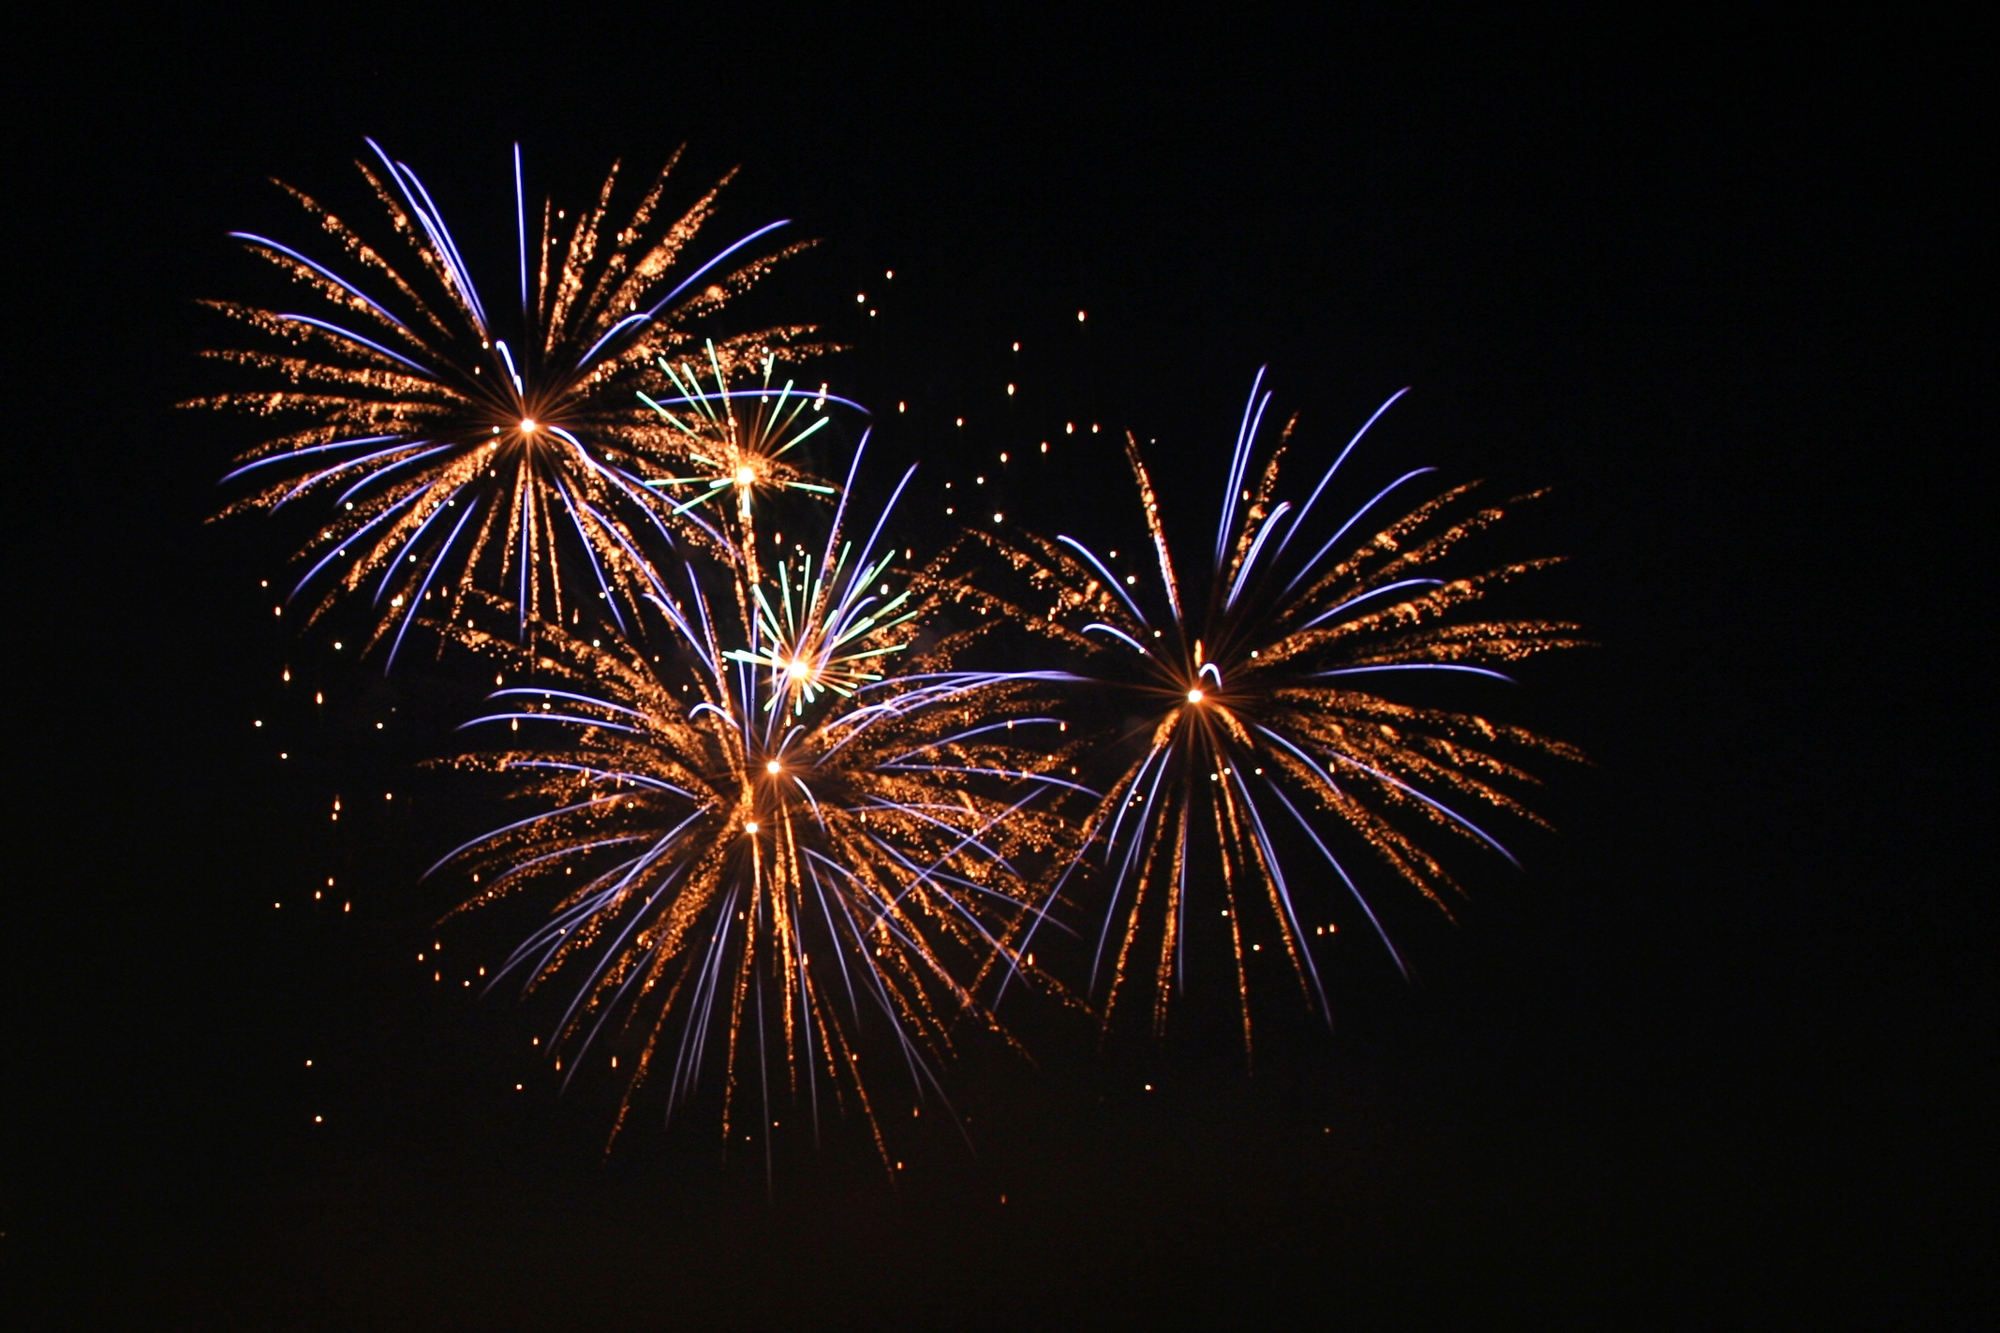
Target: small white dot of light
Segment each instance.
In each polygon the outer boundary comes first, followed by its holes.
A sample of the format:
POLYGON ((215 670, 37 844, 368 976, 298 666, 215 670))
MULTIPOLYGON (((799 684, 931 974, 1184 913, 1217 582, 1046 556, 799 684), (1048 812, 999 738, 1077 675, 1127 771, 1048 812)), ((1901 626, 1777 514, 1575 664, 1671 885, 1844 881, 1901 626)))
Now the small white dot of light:
POLYGON ((1253 951, 1261 951, 1261 944, 1253 944, 1253 951))
POLYGON ((1040 452, 1047 453, 1049 449, 1049 446, 1047 442, 1042 442, 1040 446, 1040 452))
POLYGON ((781 764, 776 760, 769 760, 766 765, 766 769, 768 773, 775 774, 781 771, 781 764))
POLYGON ((983 475, 976 478, 976 483, 982 485, 983 485, 986 479, 983 475))
POLYGON ((885 280, 893 280, 893 270, 885 270, 885 280))
POLYGON ((1077 317, 1079 322, 1083 322, 1086 317, 1085 311, 1079 310, 1077 317))
POLYGON ((304 1063, 305 1067, 309 1068, 312 1067, 313 1061, 310 1059, 306 1059, 304 1063))
POLYGON ((523 1085, 518 1082, 515 1086, 515 1091, 523 1091, 523 1085))
POLYGON ((288 759, 288 752, 280 752, 280 759, 284 760, 288 759))
POLYGON ((315 890, 314 897, 315 901, 321 900, 323 896, 323 891, 315 890))
POLYGON ((253 720, 253 726, 256 727, 261 728, 262 724, 261 720, 253 720))
POLYGON ((1136 576, 1127 576, 1126 581, 1128 586, 1136 584, 1136 576))
POLYGON ((906 412, 906 403, 902 401, 898 401, 898 412, 902 413, 906 412))
POLYGON ((602 645, 598 639, 592 638, 592 644, 593 648, 597 648, 602 645))
POLYGON ((274 615, 281 616, 282 612, 282 607, 274 607, 274 615))
POLYGON ((1010 383, 1006 387, 1006 392, 1009 396, 1013 396, 1016 391, 1016 386, 1010 383))
POLYGON ((993 517, 994 522, 998 523, 1003 521, 1003 516, 1000 512, 996 512, 993 517))
POLYGON ((351 502, 346 502, 345 507, 346 510, 351 511, 354 507, 353 503, 351 502))
POLYGON ((945 511, 948 516, 952 515, 954 511, 953 507, 948 506, 945 511))
POLYGON ((745 831, 750 834, 756 834, 759 830, 759 823, 754 822, 747 822, 745 826, 745 831))
POLYGON ((858 293, 856 299, 858 303, 865 303, 865 293, 858 293))
POLYGON ((281 910, 281 903, 273 902, 274 910, 281 910))
POLYGON ((1091 428, 1091 433, 1099 433, 1099 425, 1093 424, 1091 428))
POLYGON ((956 419, 956 425, 960 427, 964 426, 964 421, 962 417, 956 419))
POLYGON ((890 592, 889 585, 884 584, 880 586, 879 594, 886 596, 890 592))
POLYGON ((314 1122, 316 1124, 323 1123, 323 1117, 319 1115, 314 1115, 314 1122))
POLYGON ((1153 1086, 1149 1083, 1144 1085, 1144 1090, 1149 1092, 1153 1090, 1153 1086))
POLYGON ((339 641, 335 641, 332 647, 336 650, 340 650, 343 644, 339 641))
POLYGON ((1189 690, 1187 695, 1189 702, 1196 703, 1201 702, 1204 696, 1202 691, 1198 688, 1189 690))
POLYGON ((344 902, 342 909, 343 913, 351 911, 351 903, 344 902))

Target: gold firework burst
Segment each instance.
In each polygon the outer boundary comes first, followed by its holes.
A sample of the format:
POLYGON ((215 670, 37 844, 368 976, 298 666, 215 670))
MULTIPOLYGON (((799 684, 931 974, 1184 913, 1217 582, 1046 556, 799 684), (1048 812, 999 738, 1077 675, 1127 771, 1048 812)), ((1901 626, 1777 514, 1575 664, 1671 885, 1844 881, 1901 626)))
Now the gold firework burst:
MULTIPOLYGON (((391 635, 390 662, 412 622, 456 620, 475 589, 516 605, 518 621, 575 619, 579 596, 597 595, 622 631, 644 590, 642 541, 674 541, 673 513, 643 483, 676 455, 678 435, 637 398, 647 368, 695 337, 688 325, 716 312, 799 246, 761 255, 754 247, 783 222, 756 229, 697 265, 688 256, 728 177, 671 222, 662 213, 671 160, 620 226, 611 225, 615 165, 594 204, 572 220, 546 202, 533 230, 515 150, 519 302, 488 308, 439 209, 415 173, 369 141, 380 167, 358 164, 395 234, 380 247, 311 197, 283 186, 343 254, 326 262, 265 236, 234 234, 316 299, 316 314, 213 301, 211 307, 283 345, 280 350, 223 350, 210 355, 283 382, 286 387, 225 393, 191 403, 287 420, 287 428, 246 455, 229 477, 259 485, 224 513, 330 501, 330 512, 299 556, 308 567, 291 597, 317 590, 308 618, 370 584, 378 619, 373 643, 391 635)), ((733 374, 815 352, 808 327, 772 327, 709 341, 717 373, 733 374)))
MULTIPOLYGON (((926 1054, 949 1050, 958 1024, 998 1025, 977 994, 987 979, 1033 966, 1017 947, 1032 914, 1021 860, 1057 856, 1077 830, 1043 808, 1055 761, 1016 746, 1016 728, 1060 725, 1024 712, 1034 681, 951 669, 965 636, 946 632, 891 674, 804 694, 788 670, 771 671, 761 614, 735 626, 747 649, 726 650, 716 624, 733 609, 710 601, 690 568, 685 597, 652 590, 686 646, 682 659, 657 662, 626 647, 596 649, 551 627, 527 647, 471 629, 457 638, 530 672, 531 682, 495 692, 508 705, 478 723, 551 735, 548 745, 472 755, 464 765, 521 779, 515 795, 542 808, 451 853, 480 883, 467 908, 524 892, 557 891, 552 913, 497 972, 536 987, 571 981, 551 1054, 573 1073, 602 1035, 626 1047, 628 1079, 619 1124, 644 1081, 664 1081, 670 1108, 692 1094, 713 1042, 722 1043, 724 1139, 747 1134, 769 1145, 779 1096, 803 1099, 816 1126, 822 1084, 876 1120, 855 1037, 864 1013, 886 1017, 916 1078, 932 1078, 926 1054)), ((926 620, 937 610, 934 590, 888 597, 879 591, 889 574, 868 543, 843 562, 837 521, 812 597, 790 599, 802 641, 842 643, 880 663, 905 646, 878 606, 926 620)))
POLYGON ((1424 675, 1508 679, 1497 667, 1582 642, 1574 625, 1549 621, 1464 619, 1463 612, 1500 584, 1553 562, 1515 563, 1468 577, 1443 577, 1446 561, 1465 540, 1503 518, 1503 504, 1468 510, 1472 486, 1455 487, 1388 521, 1371 516, 1400 489, 1433 469, 1416 469, 1380 490, 1315 548, 1308 524, 1364 427, 1301 505, 1277 497, 1282 440, 1253 484, 1248 475, 1269 393, 1260 395, 1261 371, 1236 442, 1212 557, 1193 581, 1172 554, 1160 503, 1134 438, 1126 443, 1159 579, 1120 576, 1077 540, 979 538, 1001 553, 1033 591, 996 605, 1023 625, 1074 650, 1081 662, 1071 689, 1099 696, 1112 691, 1140 723, 1104 753, 1117 756, 1086 830, 1102 860, 1105 902, 1090 982, 1108 1024, 1137 971, 1150 980, 1156 1033, 1183 974, 1189 911, 1219 911, 1226 920, 1247 1053, 1251 1040, 1248 958, 1268 946, 1285 954, 1309 1003, 1326 1008, 1313 943, 1327 935, 1330 904, 1300 902, 1293 862, 1301 850, 1328 865, 1402 967, 1335 828, 1447 913, 1457 887, 1424 838, 1446 833, 1510 855, 1464 811, 1475 807, 1536 821, 1512 791, 1535 779, 1503 750, 1581 759, 1573 747, 1472 712, 1402 703, 1379 690, 1424 675))

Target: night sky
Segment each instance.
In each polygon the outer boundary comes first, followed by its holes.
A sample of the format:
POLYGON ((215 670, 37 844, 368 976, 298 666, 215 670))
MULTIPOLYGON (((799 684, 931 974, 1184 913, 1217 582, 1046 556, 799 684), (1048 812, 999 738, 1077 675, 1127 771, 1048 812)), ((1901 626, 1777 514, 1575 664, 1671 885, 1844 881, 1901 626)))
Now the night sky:
POLYGON ((1093 27, 1015 14, 909 31, 749 10, 694 19, 626 5, 582 24, 562 13, 458 21, 232 18, 129 24, 65 17, 10 59, 8 630, 7 1070, 0 1264, 21 1327, 298 1328, 1122 1327, 1152 1324, 1741 1326, 1793 1309, 1831 1324, 1905 1315, 1971 1325, 1996 1238, 1971 1136, 1993 1050, 1983 838, 1996 800, 1978 687, 1991 681, 1983 508, 1993 345, 1971 248, 1991 238, 1990 155, 1973 154, 1970 35, 1677 26, 1291 27, 1225 11, 1093 27), (910 540, 943 536, 942 485, 1075 421, 1103 427, 993 479, 1006 507, 1042 531, 1136 536, 1113 432, 1155 440, 1168 510, 1209 525, 1241 399, 1261 364, 1311 450, 1336 448, 1385 396, 1410 384, 1368 464, 1552 491, 1497 549, 1569 556, 1521 605, 1584 624, 1600 647, 1533 664, 1500 711, 1583 745, 1595 766, 1547 772, 1548 832, 1517 837, 1525 870, 1476 862, 1458 924, 1409 909, 1396 919, 1416 985, 1356 937, 1335 954, 1333 1035, 1277 1012, 1249 1075, 1218 993, 1162 1046, 1030 1005, 1014 1016, 1034 1062, 975 1043, 947 1072, 967 1138, 941 1113, 890 1125, 905 1171, 887 1181, 857 1118, 779 1165, 721 1154, 710 1116, 662 1130, 652 1101, 606 1157, 610 1084, 557 1093, 528 1043, 545 1012, 435 983, 413 955, 439 939, 460 969, 512 947, 500 920, 432 927, 459 889, 418 875, 494 813, 487 797, 432 769, 477 693, 445 669, 393 677, 272 622, 268 594, 297 535, 280 522, 204 523, 253 424, 171 407, 216 386, 198 351, 230 337, 195 301, 270 290, 226 230, 308 235, 265 177, 351 199, 364 134, 419 169, 485 270, 508 262, 510 143, 522 143, 533 189, 579 205, 614 157, 643 172, 685 142, 687 192, 740 165, 712 235, 782 217, 822 243, 760 288, 756 307, 852 343, 825 376, 882 413, 881 464, 920 458, 910 540))

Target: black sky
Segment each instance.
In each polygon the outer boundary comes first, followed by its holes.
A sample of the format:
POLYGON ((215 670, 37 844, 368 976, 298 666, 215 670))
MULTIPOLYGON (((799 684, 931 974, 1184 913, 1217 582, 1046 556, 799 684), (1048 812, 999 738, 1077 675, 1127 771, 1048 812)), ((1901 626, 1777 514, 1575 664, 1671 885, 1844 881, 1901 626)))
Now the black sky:
MULTIPOLYGON (((1982 506, 1994 351, 1972 241, 1992 235, 1970 34, 1819 26, 1762 30, 1655 23, 1442 26, 1257 20, 1235 12, 1088 22, 1006 13, 910 29, 752 11, 699 19, 624 5, 581 23, 559 9, 444 21, 258 13, 137 23, 52 11, 10 76, 10 293, 8 1059, 0 1263, 29 1328, 1117 1327, 1174 1318, 1452 1326, 1475 1317, 1709 1328, 1800 1308, 1836 1324, 1892 1311, 1972 1324, 1995 1238, 1975 1148, 1977 1070, 1992 1065, 1981 842, 1996 798, 1979 687, 1991 680, 1982 506), (1530 673, 1515 713, 1585 745, 1598 766, 1554 780, 1543 803, 1560 832, 1524 842, 1526 874, 1485 865, 1459 927, 1410 917, 1416 988, 1357 946, 1340 981, 1336 1035, 1279 1032, 1254 1077, 1198 1024, 1165 1050, 1030 1017, 1039 1064, 975 1050, 951 1076, 975 1147, 936 1117, 896 1131, 909 1169, 887 1184, 854 1124, 765 1182, 694 1126, 638 1128, 605 1160, 608 1088, 557 1098, 528 1056, 529 1013, 438 992, 410 961, 451 894, 416 875, 486 811, 414 763, 443 752, 463 701, 443 679, 392 684, 259 618, 285 549, 273 528, 203 526, 243 425, 170 409, 210 386, 199 297, 242 294, 256 276, 224 231, 289 223, 263 178, 342 191, 366 133, 415 165, 459 220, 505 201, 507 146, 518 139, 541 188, 578 200, 613 156, 641 168, 686 142, 692 183, 741 164, 718 228, 786 216, 823 244, 773 280, 768 300, 857 344, 829 374, 881 408, 913 404, 882 440, 934 484, 1069 418, 1159 440, 1170 502, 1205 521, 1232 418, 1258 365, 1323 445, 1407 383, 1380 461, 1553 491, 1516 550, 1573 557, 1533 594, 1537 610, 1584 621, 1603 647, 1530 673), (278 688, 282 664, 336 698, 318 722, 278 688), (399 792, 329 831, 330 793, 399 792), (303 762, 279 769, 253 717, 293 738, 303 762), (894 267, 872 323, 852 301, 894 267), (351 914, 304 898, 329 873, 351 914)), ((1087 466, 1009 476, 1009 503, 1046 526, 1116 524, 1087 466)))

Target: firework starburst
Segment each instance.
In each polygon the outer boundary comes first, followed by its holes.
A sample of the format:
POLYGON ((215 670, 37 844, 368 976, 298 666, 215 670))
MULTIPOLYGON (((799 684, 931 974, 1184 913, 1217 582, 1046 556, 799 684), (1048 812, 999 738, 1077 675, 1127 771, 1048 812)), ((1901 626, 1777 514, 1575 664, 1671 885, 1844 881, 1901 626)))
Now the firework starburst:
POLYGON ((1508 679, 1499 667, 1579 642, 1573 624, 1466 619, 1461 612, 1499 584, 1550 562, 1515 563, 1469 577, 1448 576, 1444 564, 1464 540, 1501 519, 1505 506, 1469 508, 1470 485, 1449 490, 1390 520, 1380 517, 1391 498, 1432 469, 1415 469, 1383 488, 1323 537, 1312 524, 1364 426, 1302 502, 1277 499, 1282 439, 1253 483, 1249 478, 1267 405, 1260 372, 1235 443, 1214 545, 1195 571, 1176 561, 1153 482, 1132 436, 1126 443, 1159 580, 1120 579, 1096 553, 1075 539, 991 541, 1033 588, 1033 600, 1007 609, 1031 629, 1069 645, 1083 661, 1075 685, 1093 696, 1115 691, 1121 711, 1140 720, 1106 754, 1121 754, 1087 829, 1102 863, 1105 900, 1090 981, 1107 1021, 1138 979, 1150 984, 1156 1032, 1184 972, 1189 911, 1221 911, 1226 918, 1247 1050, 1251 1036, 1247 956, 1270 944, 1285 952, 1310 1003, 1326 1008, 1311 940, 1321 932, 1299 900, 1299 852, 1328 866, 1402 968, 1346 846, 1366 847, 1404 882, 1447 911, 1457 887, 1425 839, 1442 833, 1509 855, 1472 814, 1482 810, 1535 819, 1509 790, 1533 780, 1504 750, 1579 758, 1570 747, 1478 714, 1398 702, 1379 690, 1423 674, 1508 679))
POLYGON ((792 380, 773 386, 774 357, 764 359, 759 384, 731 389, 712 344, 704 364, 658 362, 673 391, 658 398, 642 392, 639 396, 672 430, 654 445, 652 461, 676 465, 681 475, 647 478, 647 488, 673 499, 673 516, 711 510, 721 526, 700 525, 726 557, 751 561, 751 577, 756 580, 755 514, 758 499, 798 492, 827 499, 838 492, 787 455, 828 425, 827 403, 865 412, 859 405, 829 393, 825 383, 814 391, 800 391, 792 380))
MULTIPOLYGON (((759 254, 755 246, 784 222, 755 229, 697 265, 687 253, 715 208, 719 184, 671 222, 660 214, 672 161, 619 226, 609 220, 618 173, 614 166, 593 206, 572 221, 546 203, 532 228, 516 148, 514 228, 520 271, 497 306, 480 292, 443 214, 415 173, 370 142, 377 164, 359 164, 394 233, 380 248, 311 197, 284 187, 343 254, 324 262, 279 241, 243 232, 235 235, 315 298, 314 314, 219 302, 210 305, 283 345, 277 350, 231 350, 211 354, 285 383, 287 388, 224 393, 193 405, 240 409, 286 421, 284 431, 249 453, 228 477, 259 487, 231 509, 279 510, 296 502, 317 501, 331 511, 299 556, 306 569, 292 591, 317 615, 343 594, 369 593, 392 660, 414 620, 454 621, 474 590, 507 599, 523 629, 531 618, 561 623, 582 597, 602 597, 621 630, 644 593, 642 539, 673 540, 672 509, 643 484, 677 458, 677 433, 636 397, 646 369, 693 338, 686 325, 721 308, 790 251, 759 254)), ((800 341, 811 330, 779 326, 709 342, 706 353, 719 374, 731 375, 817 350, 800 341)))
POLYGON ((767 1146, 780 1097, 799 1099, 817 1125, 822 1084, 874 1116, 854 1041, 863 1014, 886 1018, 916 1080, 931 1086, 930 1053, 949 1048, 959 1023, 994 1024, 975 992, 987 975, 1015 973, 1032 906, 1017 859, 1056 850, 1068 832, 1040 806, 1054 761, 1024 762, 1013 731, 1040 722, 1021 708, 1031 682, 949 671, 956 640, 949 633, 886 677, 879 665, 903 652, 896 623, 934 610, 931 593, 884 595, 889 562, 874 556, 882 525, 855 548, 843 536, 844 502, 807 592, 757 589, 738 651, 722 646, 731 606, 710 600, 690 566, 684 593, 652 588, 686 652, 664 664, 627 649, 593 649, 557 630, 538 635, 532 650, 474 631, 459 638, 526 667, 543 682, 496 691, 507 706, 477 722, 551 734, 549 745, 476 755, 465 763, 522 779, 517 795, 543 807, 448 856, 481 879, 471 906, 555 885, 555 910, 498 971, 536 987, 569 980, 552 1053, 572 1074, 602 1035, 624 1040, 630 1095, 649 1078, 664 1082, 670 1108, 693 1093, 712 1043, 722 1043, 724 1135, 755 1127, 767 1146), (803 681, 789 666, 805 655, 803 681))

